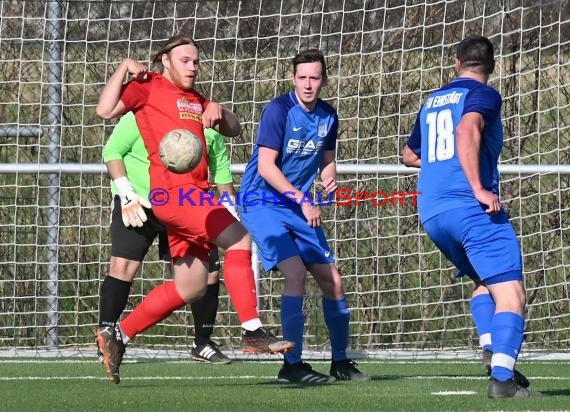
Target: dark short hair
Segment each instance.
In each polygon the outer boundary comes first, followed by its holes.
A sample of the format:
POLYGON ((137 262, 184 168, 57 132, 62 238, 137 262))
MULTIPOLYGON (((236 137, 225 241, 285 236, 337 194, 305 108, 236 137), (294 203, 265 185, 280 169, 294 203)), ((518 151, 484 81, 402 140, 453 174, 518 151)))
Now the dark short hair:
POLYGON ((320 50, 316 49, 310 49, 298 53, 293 59, 292 63, 293 65, 293 74, 295 75, 299 64, 316 62, 320 62, 322 67, 321 75, 325 81, 327 78, 327 71, 326 67, 324 54, 320 50))
POLYGON ((193 45, 199 50, 198 45, 192 37, 186 34, 178 34, 168 39, 165 45, 156 53, 152 57, 152 63, 154 64, 161 63, 162 59, 162 55, 169 53, 173 49, 179 46, 184 45, 193 45))
POLYGON ((492 73, 495 66, 494 51, 494 47, 490 40, 486 37, 478 35, 470 35, 463 39, 459 44, 457 48, 457 58, 460 63, 460 68, 475 67, 481 68, 484 73, 488 75, 492 73))

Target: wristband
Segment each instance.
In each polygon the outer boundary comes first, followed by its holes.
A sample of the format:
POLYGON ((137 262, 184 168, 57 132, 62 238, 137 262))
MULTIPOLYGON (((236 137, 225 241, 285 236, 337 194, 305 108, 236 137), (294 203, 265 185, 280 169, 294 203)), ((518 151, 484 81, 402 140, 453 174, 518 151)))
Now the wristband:
POLYGON ((132 186, 127 177, 123 176, 123 177, 118 178, 113 181, 117 189, 119 196, 123 196, 127 194, 127 193, 134 192, 134 190, 132 186))

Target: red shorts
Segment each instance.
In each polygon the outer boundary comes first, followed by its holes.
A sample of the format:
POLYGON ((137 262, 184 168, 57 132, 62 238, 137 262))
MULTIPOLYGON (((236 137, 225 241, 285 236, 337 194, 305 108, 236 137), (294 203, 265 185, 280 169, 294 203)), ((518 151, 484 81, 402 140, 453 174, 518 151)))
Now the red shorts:
POLYGON ((168 202, 161 206, 154 204, 152 209, 155 215, 167 229, 171 258, 183 257, 187 255, 191 255, 203 261, 208 262, 210 253, 214 246, 211 241, 215 239, 230 225, 237 221, 233 215, 222 205, 218 205, 218 199, 208 200, 209 196, 203 196, 207 192, 194 186, 176 187, 168 189, 168 202))

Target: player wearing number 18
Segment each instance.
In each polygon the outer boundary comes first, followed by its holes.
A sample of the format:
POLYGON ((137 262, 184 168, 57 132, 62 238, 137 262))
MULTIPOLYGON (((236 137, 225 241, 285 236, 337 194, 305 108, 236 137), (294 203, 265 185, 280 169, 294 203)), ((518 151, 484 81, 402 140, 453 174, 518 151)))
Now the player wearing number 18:
POLYGON ((470 36, 460 42, 457 49, 456 67, 457 77, 448 84, 428 96, 419 113, 411 135, 403 152, 403 161, 407 166, 422 167, 417 188, 422 193, 418 200, 418 210, 421 221, 428 235, 442 252, 458 268, 458 276, 468 275, 475 283, 471 304, 472 315, 484 350, 492 355, 488 393, 489 398, 541 396, 527 389, 528 380, 513 370, 523 341, 524 317, 526 302, 522 273, 521 251, 515 232, 499 200, 499 176, 497 164, 503 145, 503 132, 501 118, 502 99, 498 91, 486 84, 495 66, 493 45, 486 37, 470 36))

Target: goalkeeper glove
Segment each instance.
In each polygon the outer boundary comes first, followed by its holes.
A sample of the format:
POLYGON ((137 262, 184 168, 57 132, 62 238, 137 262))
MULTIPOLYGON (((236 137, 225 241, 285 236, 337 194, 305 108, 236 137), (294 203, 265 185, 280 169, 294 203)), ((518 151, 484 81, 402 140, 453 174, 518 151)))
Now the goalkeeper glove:
POLYGON ((147 220, 147 217, 143 207, 150 209, 151 205, 148 200, 136 194, 130 183, 126 177, 122 177, 114 180, 115 185, 117 188, 121 201, 122 215, 122 219, 125 226, 142 227, 147 220))

